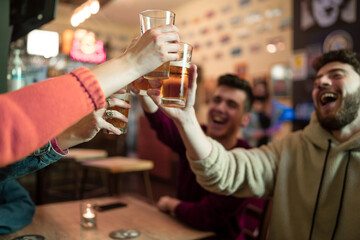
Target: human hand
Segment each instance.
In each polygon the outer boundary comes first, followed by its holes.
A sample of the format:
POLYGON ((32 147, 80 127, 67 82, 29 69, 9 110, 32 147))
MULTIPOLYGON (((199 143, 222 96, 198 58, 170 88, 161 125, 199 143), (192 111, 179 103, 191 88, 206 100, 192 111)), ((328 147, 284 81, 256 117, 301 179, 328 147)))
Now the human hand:
POLYGON ((134 39, 125 52, 119 56, 96 66, 90 70, 98 81, 105 97, 107 97, 114 93, 116 90, 120 89, 129 84, 136 79, 152 71, 164 63, 169 61, 173 61, 179 59, 178 52, 181 46, 177 43, 179 39, 178 29, 172 25, 164 25, 147 31, 140 37, 134 39))
POLYGON ((162 80, 157 79, 151 80, 147 79, 142 76, 134 81, 130 84, 129 83, 130 89, 134 94, 141 96, 145 96, 144 95, 140 95, 140 89, 135 85, 142 85, 144 81, 147 81, 146 85, 148 85, 148 88, 151 89, 156 89, 160 91, 161 86, 162 82, 162 80))
POLYGON ((171 196, 162 196, 157 203, 157 205, 158 209, 164 212, 170 212, 170 214, 174 216, 175 215, 174 213, 176 208, 181 202, 179 199, 170 197, 171 196))
POLYGON ((158 109, 158 107, 148 95, 146 95, 140 94, 140 90, 137 88, 135 83, 140 83, 140 85, 142 81, 148 81, 151 88, 159 90, 155 92, 160 94, 161 80, 148 80, 143 77, 140 77, 140 78, 132 82, 129 86, 130 86, 130 90, 135 94, 139 96, 140 103, 145 113, 155 113, 158 109))
MULTIPOLYGON (((89 114, 57 136, 56 138, 58 146, 62 149, 66 149, 84 142, 87 142, 94 138, 99 131, 103 129, 114 133, 115 134, 119 135, 121 134, 120 130, 115 127, 111 124, 106 121, 106 115, 105 117, 106 108, 102 108, 89 114)), ((130 108, 130 104, 126 103, 126 102, 119 99, 110 97, 108 100, 108 104, 110 103, 111 106, 118 106, 124 108, 130 108)), ((125 122, 129 121, 124 115, 117 111, 111 110, 113 114, 112 118, 120 119, 125 122)), ((118 92, 122 93, 123 89, 118 92)))
POLYGON ((145 32, 142 36, 134 40, 130 45, 124 54, 129 56, 128 59, 133 62, 136 67, 137 65, 137 71, 144 75, 147 73, 152 71, 164 63, 169 61, 173 61, 178 59, 178 55, 177 53, 180 48, 180 46, 176 43, 180 40, 177 27, 173 25, 166 25, 150 29, 145 32))
MULTIPOLYGON (((184 121, 188 119, 190 115, 195 115, 194 105, 196 96, 196 90, 197 86, 196 82, 197 78, 197 66, 193 64, 190 66, 189 77, 189 85, 187 93, 187 99, 186 104, 184 108, 179 108, 165 107, 161 105, 161 101, 160 90, 156 89, 148 89, 147 94, 151 97, 154 102, 160 109, 162 111, 169 117, 173 119, 175 121, 184 121)), ((155 86, 160 84, 161 86, 161 80, 157 80, 157 83, 153 82, 152 84, 155 86)))

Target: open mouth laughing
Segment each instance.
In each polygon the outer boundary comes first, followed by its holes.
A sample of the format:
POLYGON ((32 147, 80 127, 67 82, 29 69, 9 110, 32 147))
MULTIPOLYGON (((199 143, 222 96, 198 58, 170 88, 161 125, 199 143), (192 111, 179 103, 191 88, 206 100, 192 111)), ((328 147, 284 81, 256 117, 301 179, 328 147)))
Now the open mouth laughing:
POLYGON ((334 102, 338 99, 338 94, 333 92, 324 92, 319 95, 319 102, 321 106, 324 106, 334 102))
POLYGON ((212 119, 213 123, 217 124, 222 125, 226 123, 226 119, 220 116, 212 116, 212 119))

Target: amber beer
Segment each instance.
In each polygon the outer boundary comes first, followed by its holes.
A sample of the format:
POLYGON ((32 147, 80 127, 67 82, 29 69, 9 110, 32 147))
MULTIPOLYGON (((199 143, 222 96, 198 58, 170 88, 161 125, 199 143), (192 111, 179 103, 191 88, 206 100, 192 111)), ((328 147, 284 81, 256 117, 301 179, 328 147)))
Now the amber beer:
POLYGON ((170 78, 163 80, 161 90, 162 101, 162 105, 168 107, 184 107, 186 103, 189 75, 189 63, 184 68, 181 64, 176 64, 179 62, 172 62, 170 66, 170 78))
MULTIPOLYGON (((140 13, 140 24, 141 34, 144 34, 147 30, 164 25, 170 24, 175 25, 175 13, 167 10, 161 10, 151 9, 149 10, 145 10, 140 13)), ((148 80, 169 79, 169 71, 170 67, 169 62, 163 64, 159 67, 151 72, 144 75, 144 78, 148 80)), ((135 86, 140 90, 140 95, 146 95, 146 90, 151 88, 151 84, 147 83, 147 85, 144 80, 141 84, 135 82, 135 86)))
POLYGON ((146 95, 147 91, 147 89, 150 89, 150 84, 148 80, 148 79, 143 78, 141 82, 135 81, 134 82, 134 86, 140 91, 140 95, 146 95))
MULTIPOLYGON (((127 132, 127 122, 123 122, 122 120, 113 118, 111 119, 106 119, 106 121, 113 125, 120 130, 121 133, 124 134, 127 132)), ((122 94, 115 94, 111 96, 122 100, 128 103, 129 105, 130 101, 130 94, 129 92, 122 94)), ((119 112, 125 116, 128 117, 129 109, 127 109, 117 106, 113 106, 115 107, 110 107, 106 109, 109 110, 115 110, 119 112)), ((114 134, 111 132, 109 132, 109 134, 114 134)))
POLYGON ((150 82, 148 81, 155 80, 161 79, 160 80, 169 78, 169 74, 170 62, 166 62, 168 63, 165 63, 153 71, 145 75, 141 82, 137 81, 134 81, 134 86, 140 91, 140 95, 147 95, 147 90, 152 88, 150 82))
MULTIPOLYGON (((169 72, 170 62, 167 62, 163 64, 162 65, 151 72, 145 75, 144 74, 144 78, 151 80, 158 79, 168 79, 169 77, 169 72)), ((150 88, 150 84, 147 85, 149 85, 147 89, 150 88)))

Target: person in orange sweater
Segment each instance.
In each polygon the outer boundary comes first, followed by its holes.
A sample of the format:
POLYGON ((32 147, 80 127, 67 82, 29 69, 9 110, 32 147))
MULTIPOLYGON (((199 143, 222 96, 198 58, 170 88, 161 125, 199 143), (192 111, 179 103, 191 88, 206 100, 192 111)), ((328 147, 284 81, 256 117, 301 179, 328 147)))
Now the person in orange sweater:
MULTIPOLYGON (((32 154, 23 159, 0 169, 0 216, 10 216, 6 218, 0 218, 0 234, 8 234, 16 231, 28 225, 32 220, 35 210, 35 206, 29 194, 15 179, 39 170, 59 160, 68 153, 68 148, 83 142, 91 140, 102 128, 115 133, 120 134, 119 130, 111 124, 106 121, 105 113, 106 107, 99 110, 94 111, 69 128, 52 140, 42 148, 37 150, 32 154)), ((129 108, 130 104, 116 98, 109 98, 106 102, 112 106, 116 106, 124 108, 129 108)), ((127 122, 127 118, 119 112, 112 110, 114 115, 113 118, 117 118, 127 122)))
POLYGON ((179 38, 178 29, 172 25, 166 25, 149 30, 140 37, 134 40, 122 55, 97 66, 91 70, 84 68, 77 69, 65 75, 30 85, 16 91, 0 95, 0 120, 2 124, 0 134, 0 167, 16 162, 43 146, 66 129, 94 110, 102 109, 105 105, 105 98, 141 76, 153 70, 165 62, 178 59, 177 52, 179 48, 178 42, 179 38))
MULTIPOLYGON (((64 132, 52 139, 44 146, 21 160, 0 168, 0 183, 6 181, 15 179, 39 170, 59 160, 68 154, 68 149, 81 143, 89 141, 96 136, 99 131, 103 129, 112 132, 116 134, 120 134, 120 131, 106 120, 105 112, 107 108, 102 108, 89 114, 78 122, 64 131, 64 132)), ((106 101, 112 106, 116 106, 124 108, 130 108, 130 105, 124 101, 114 98, 110 98, 106 101)), ((114 115, 112 118, 117 118, 123 121, 127 121, 126 117, 118 111, 112 110, 114 115)))

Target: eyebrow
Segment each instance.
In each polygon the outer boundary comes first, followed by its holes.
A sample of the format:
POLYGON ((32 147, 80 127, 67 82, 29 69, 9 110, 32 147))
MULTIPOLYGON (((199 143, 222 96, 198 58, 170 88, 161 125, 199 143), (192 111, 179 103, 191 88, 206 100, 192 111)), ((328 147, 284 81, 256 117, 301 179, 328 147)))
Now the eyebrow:
POLYGON ((237 105, 239 105, 239 103, 234 100, 230 99, 225 99, 218 95, 214 96, 213 95, 213 99, 221 99, 221 100, 226 102, 227 103, 233 103, 237 105))
POLYGON ((236 104, 234 105, 239 106, 239 104, 235 101, 231 99, 227 100, 227 103, 230 104, 236 104))
MULTIPOLYGON (((336 69, 332 69, 325 73, 326 74, 332 73, 335 72, 340 71, 346 74, 347 74, 347 71, 341 68, 334 68, 336 69)), ((316 75, 315 78, 315 80, 320 78, 325 74, 319 74, 321 75, 316 75)))

